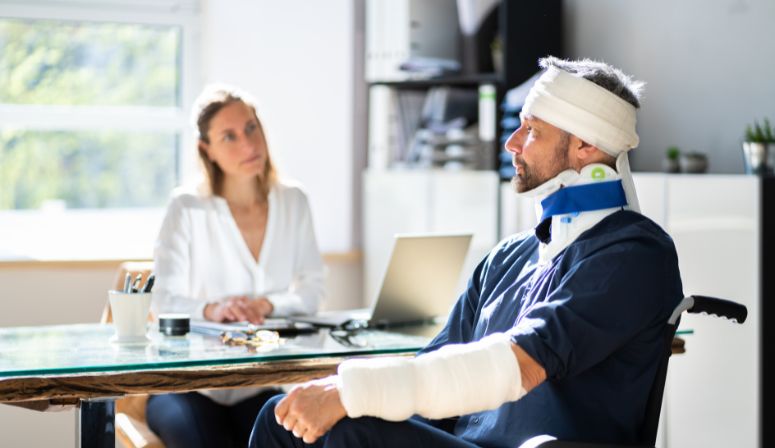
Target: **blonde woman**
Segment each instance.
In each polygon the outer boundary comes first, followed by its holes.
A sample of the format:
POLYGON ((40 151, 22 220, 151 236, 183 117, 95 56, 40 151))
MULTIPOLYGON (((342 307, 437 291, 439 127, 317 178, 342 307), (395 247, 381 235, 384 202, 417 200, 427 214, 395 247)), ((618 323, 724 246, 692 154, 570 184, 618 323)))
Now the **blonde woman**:
MULTIPOLYGON (((198 151, 204 170, 206 182, 194 188, 180 188, 174 192, 156 244, 154 256, 157 284, 154 291, 153 306, 156 312, 184 312, 196 318, 219 322, 242 321, 261 323, 267 317, 315 313, 324 290, 324 269, 314 233, 311 215, 306 195, 297 184, 280 180, 272 163, 263 128, 256 112, 255 103, 245 94, 228 86, 209 86, 198 98, 194 111, 198 136, 198 151)), ((280 390, 255 388, 153 396, 147 404, 148 424, 168 446, 245 446, 255 417, 265 401, 280 390)))

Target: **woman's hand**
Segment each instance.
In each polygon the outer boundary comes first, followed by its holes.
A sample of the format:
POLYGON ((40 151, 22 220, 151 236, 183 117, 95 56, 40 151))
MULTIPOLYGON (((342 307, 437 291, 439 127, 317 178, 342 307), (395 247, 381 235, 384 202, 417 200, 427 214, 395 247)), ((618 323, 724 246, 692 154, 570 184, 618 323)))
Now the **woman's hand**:
POLYGON ((234 322, 247 321, 254 324, 262 324, 267 316, 269 316, 273 310, 273 306, 269 300, 265 297, 257 298, 253 299, 246 296, 232 296, 218 302, 208 304, 204 310, 204 315, 205 319, 217 322, 234 322))
POLYGON ((255 315, 258 316, 256 321, 250 320, 251 323, 258 324, 262 324, 266 318, 270 316, 274 308, 272 303, 265 297, 261 297, 250 300, 248 304, 249 308, 253 310, 255 315))

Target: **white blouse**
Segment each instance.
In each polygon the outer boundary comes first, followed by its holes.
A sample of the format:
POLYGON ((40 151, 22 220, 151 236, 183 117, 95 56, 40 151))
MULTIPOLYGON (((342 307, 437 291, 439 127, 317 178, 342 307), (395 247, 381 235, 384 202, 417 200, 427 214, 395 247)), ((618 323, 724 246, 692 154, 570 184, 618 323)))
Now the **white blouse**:
POLYGON ((177 189, 170 203, 155 246, 154 263, 156 278, 153 297, 154 311, 187 313, 196 319, 202 319, 205 305, 233 295, 266 296, 274 307, 273 316, 285 316, 295 314, 315 314, 324 292, 324 268, 314 233, 310 211, 306 196, 298 186, 279 182, 270 192, 268 198, 268 215, 264 240, 257 263, 253 257, 232 215, 225 199, 215 196, 208 196, 191 189, 177 189))
MULTIPOLYGON (((272 315, 278 317, 296 314, 314 314, 324 293, 324 265, 316 242, 309 205, 305 194, 298 185, 280 181, 272 188, 268 196, 268 215, 264 238, 257 263, 253 257, 232 215, 225 199, 203 193, 193 188, 177 188, 170 202, 154 249, 154 265, 156 281, 153 291, 152 307, 155 313, 189 313, 193 319, 203 319, 204 305, 230 296, 241 295, 256 297, 266 296, 274 307, 272 315)), ((212 391, 206 395, 223 404, 232 404, 255 393, 257 389, 212 391)))

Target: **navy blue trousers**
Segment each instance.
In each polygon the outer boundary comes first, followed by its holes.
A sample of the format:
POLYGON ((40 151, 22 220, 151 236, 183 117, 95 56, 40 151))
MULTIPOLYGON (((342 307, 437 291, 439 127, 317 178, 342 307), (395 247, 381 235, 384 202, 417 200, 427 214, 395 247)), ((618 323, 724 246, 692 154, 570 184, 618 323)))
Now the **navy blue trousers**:
POLYGON ((340 421, 324 436, 312 445, 306 444, 278 424, 274 415, 275 406, 283 396, 274 396, 266 403, 259 414, 250 437, 249 447, 254 448, 292 448, 375 447, 418 447, 473 448, 477 446, 450 434, 454 427, 454 420, 430 421, 415 417, 403 422, 391 422, 375 418, 368 417, 353 419, 345 418, 340 421))
POLYGON ((150 396, 146 408, 146 418, 150 429, 155 432, 168 448, 185 447, 191 448, 204 447, 245 447, 258 412, 271 397, 280 393, 280 389, 268 389, 255 396, 246 399, 231 406, 224 406, 199 393, 169 394, 150 396))

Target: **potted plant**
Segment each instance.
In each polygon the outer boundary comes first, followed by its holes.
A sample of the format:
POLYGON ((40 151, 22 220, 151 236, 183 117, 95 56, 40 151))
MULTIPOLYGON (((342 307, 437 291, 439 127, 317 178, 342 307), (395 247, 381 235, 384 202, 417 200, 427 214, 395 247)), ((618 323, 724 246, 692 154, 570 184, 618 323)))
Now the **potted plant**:
POLYGON ((693 173, 698 174, 705 173, 708 168, 708 159, 705 153, 698 152, 690 152, 681 154, 680 159, 680 163, 681 171, 685 173, 693 173))
POLYGON ((765 118, 762 126, 755 120, 753 126, 747 125, 745 133, 745 140, 743 143, 743 149, 745 168, 747 174, 768 174, 772 173, 773 163, 769 158, 775 156, 775 131, 770 124, 769 119, 765 118))
POLYGON ((671 146, 666 149, 665 157, 662 162, 662 167, 664 172, 669 173, 676 173, 680 172, 679 158, 680 156, 680 149, 676 146, 671 146))

